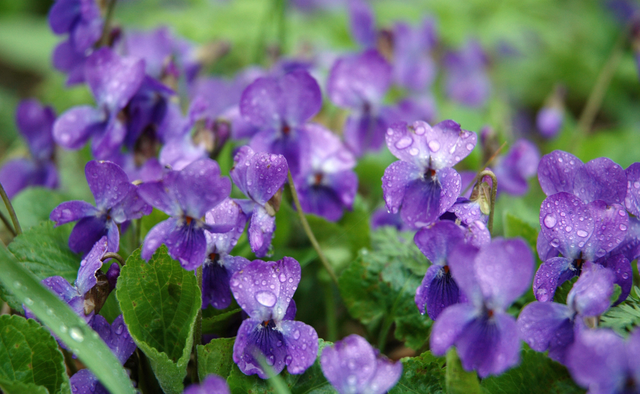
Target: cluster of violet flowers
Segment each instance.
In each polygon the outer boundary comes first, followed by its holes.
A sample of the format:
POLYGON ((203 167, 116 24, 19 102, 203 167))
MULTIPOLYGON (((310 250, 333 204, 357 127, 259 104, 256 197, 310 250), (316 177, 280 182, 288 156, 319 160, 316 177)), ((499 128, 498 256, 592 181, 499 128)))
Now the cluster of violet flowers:
MULTIPOLYGON (((431 353, 442 356, 454 345, 465 370, 476 370, 481 377, 500 374, 519 363, 520 340, 567 366, 577 382, 595 392, 619 392, 640 373, 632 359, 640 353, 637 331, 626 342, 611 331, 597 328, 597 320, 610 306, 615 284, 622 290, 614 305, 624 301, 632 288, 631 262, 640 255, 640 162, 625 170, 605 157, 585 163, 569 153, 557 151, 541 157, 534 144, 521 139, 479 176, 453 168, 475 150, 479 137, 451 119, 437 123, 431 88, 438 67, 430 52, 439 44, 434 21, 428 18, 416 27, 399 21, 394 27, 392 45, 384 51, 371 9, 361 0, 348 1, 352 32, 358 51, 337 56, 330 67, 284 59, 269 69, 246 69, 230 80, 201 75, 203 64, 198 47, 163 27, 146 33, 111 28, 95 1, 57 0, 48 15, 52 31, 67 38, 54 49, 53 65, 67 75, 67 85, 86 83, 96 104, 73 107, 58 116, 35 100, 23 101, 17 111, 17 124, 28 143, 32 158, 9 161, 0 171, 0 179, 10 198, 29 185, 58 187, 54 147, 77 151, 89 143, 93 159, 85 167, 86 180, 96 202, 64 201, 49 216, 56 226, 77 221, 69 238, 69 249, 84 256, 74 285, 59 276, 47 278, 41 282, 59 296, 101 336, 123 365, 136 348, 121 315, 110 325, 97 313, 116 284, 121 266, 115 262, 103 273, 103 263, 120 250, 120 236, 135 221, 158 209, 169 216, 149 230, 141 247, 141 257, 148 261, 163 243, 170 254, 187 271, 202 271, 202 308, 226 309, 235 300, 246 315, 240 326, 233 349, 233 360, 244 374, 268 378, 264 362, 278 375, 286 366, 289 374, 302 374, 318 359, 318 334, 312 326, 296 320, 296 302, 292 299, 303 275, 300 264, 289 256, 277 261, 260 260, 270 256, 285 182, 297 190, 302 211, 336 222, 353 207, 359 184, 354 168, 359 157, 386 147, 398 159, 385 170, 381 183, 386 207, 373 215, 372 226, 390 225, 415 232, 414 242, 431 264, 415 294, 416 308, 435 322, 430 337, 431 353), (535 172, 547 197, 542 203, 537 251, 542 263, 535 274, 535 260, 527 244, 521 239, 492 238, 491 225, 496 193, 524 195, 535 172), (323 95, 348 112, 342 136, 316 121, 323 106, 323 95), (235 143, 234 165, 227 178, 215 160, 225 144, 235 143), (532 285, 537 301, 525 306, 517 320, 506 311, 532 285), (234 254, 233 250, 245 230, 255 261, 234 254), (558 287, 578 276, 564 305, 552 301, 558 287), (406 93, 400 101, 390 106, 383 99, 393 84, 406 93), (234 185, 245 198, 231 198, 234 185)), ((389 361, 360 336, 352 335, 325 348, 319 359, 324 375, 340 393, 384 393, 401 378, 402 364, 389 361)), ((484 107, 491 93, 487 56, 477 42, 469 41, 463 48, 444 55, 445 87, 449 98, 468 107, 484 107)), ((562 88, 557 88, 537 118, 538 127, 545 138, 555 135, 562 126, 562 88)), ((71 378, 73 392, 105 390, 91 373, 83 369, 71 378)), ((211 377, 184 392, 229 392, 221 378, 211 377)), ((489 151, 495 137, 489 128, 479 135, 482 148, 489 151)))

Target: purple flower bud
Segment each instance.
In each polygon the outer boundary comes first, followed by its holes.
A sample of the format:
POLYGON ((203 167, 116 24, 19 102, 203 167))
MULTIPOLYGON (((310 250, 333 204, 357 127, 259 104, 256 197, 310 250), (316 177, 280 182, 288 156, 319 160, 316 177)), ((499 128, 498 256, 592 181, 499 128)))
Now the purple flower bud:
POLYGON ((560 108, 552 107, 543 107, 538 113, 536 119, 536 124, 538 129, 544 138, 551 138, 555 137, 560 130, 562 126, 563 122, 563 113, 560 108))
POLYGON ((505 192, 517 196, 524 195, 528 190, 528 179, 536 174, 540 158, 540 154, 538 148, 532 143, 523 139, 516 141, 508 152, 498 160, 493 170, 498 180, 498 192, 505 192))
POLYGON ((354 333, 331 346, 325 347, 320 358, 320 363, 323 373, 327 379, 340 394, 380 394, 385 393, 395 386, 402 374, 402 364, 398 362, 393 362, 377 351, 363 338, 354 333))

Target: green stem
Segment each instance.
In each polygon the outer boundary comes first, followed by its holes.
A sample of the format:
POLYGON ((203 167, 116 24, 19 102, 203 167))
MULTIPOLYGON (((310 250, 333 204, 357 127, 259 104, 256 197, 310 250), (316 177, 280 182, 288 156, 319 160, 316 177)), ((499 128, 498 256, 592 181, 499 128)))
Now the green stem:
POLYGON ((490 209, 488 223, 487 227, 488 227, 490 233, 492 234, 494 215, 497 192, 498 180, 494 173, 490 170, 485 170, 479 173, 478 183, 479 181, 480 183, 485 176, 489 176, 492 180, 491 196, 490 205, 490 209))
POLYGON ((625 44, 627 40, 629 29, 626 27, 617 40, 607 60, 599 74, 595 84, 592 89, 578 121, 578 127, 579 133, 583 135, 589 132, 602 103, 607 90, 624 53, 625 44))
POLYGON ((102 34, 99 44, 100 47, 108 45, 109 41, 109 36, 111 28, 111 23, 113 16, 115 5, 117 0, 110 0, 108 4, 104 24, 102 34))
POLYGON ((506 140, 493 154, 478 171, 472 181, 466 187, 462 192, 461 195, 464 195, 479 178, 480 180, 480 174, 494 161, 497 156, 507 144, 506 140))
POLYGON ((378 342, 378 348, 382 354, 385 350, 386 342, 387 338, 391 327, 393 323, 393 319, 390 313, 385 316, 381 329, 379 333, 378 342))
MULTIPOLYGON (((194 361, 194 371, 195 371, 192 375, 192 379, 193 383, 199 383, 198 368, 197 346, 202 344, 202 309, 200 308, 197 313, 194 331, 193 347, 194 361)), ((202 293, 203 271, 203 267, 199 266, 196 271, 197 283, 201 293, 202 293)))
POLYGON ((14 234, 18 235, 22 234, 22 230, 17 217, 14 209, 6 193, 4 188, 0 182, 0 194, 8 211, 14 226, 14 234))
POLYGON ((290 171, 288 171, 288 179, 289 185, 291 192, 292 197, 305 232, 307 235, 313 247, 316 251, 321 262, 324 266, 332 280, 338 286, 338 279, 332 267, 326 258, 320 247, 320 246, 312 231, 301 207, 295 186, 293 180, 292 176, 290 171))
POLYGON ((112 258, 116 260, 117 260, 120 265, 120 267, 123 267, 125 265, 125 261, 124 260, 119 254, 112 252, 109 252, 105 253, 101 260, 102 261, 104 262, 105 261, 108 259, 112 258))
POLYGON ((14 237, 16 236, 16 232, 15 231, 9 222, 9 220, 0 210, 0 219, 8 230, 10 232, 11 232, 14 237))
POLYGON ((333 294, 333 290, 329 283, 324 281, 323 286, 325 301, 325 307, 327 330, 327 340, 333 342, 337 340, 337 324, 336 313, 335 300, 333 294))

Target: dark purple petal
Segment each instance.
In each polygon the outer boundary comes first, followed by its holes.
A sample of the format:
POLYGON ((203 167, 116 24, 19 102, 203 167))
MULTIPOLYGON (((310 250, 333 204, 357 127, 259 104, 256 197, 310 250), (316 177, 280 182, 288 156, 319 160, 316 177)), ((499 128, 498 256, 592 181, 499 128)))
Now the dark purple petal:
POLYGON ((102 237, 92 248, 89 253, 85 256, 81 262, 75 285, 79 294, 83 296, 92 288, 96 285, 97 281, 95 274, 103 265, 102 258, 107 251, 107 237, 102 237))
POLYGON ((407 162, 401 161, 397 161, 386 167, 382 180, 383 194, 387 209, 392 213, 396 214, 403 203, 408 185, 413 182, 418 181, 421 176, 421 172, 420 168, 407 162))
POLYGON ((361 392, 375 376, 377 363, 375 350, 365 339, 356 334, 352 334, 337 342, 332 346, 328 346, 324 348, 320 357, 320 363, 323 373, 329 382, 341 393, 361 392))
POLYGON ((598 393, 624 392, 616 390, 625 384, 625 373, 627 361, 625 355, 625 344, 622 338, 610 330, 599 329, 597 330, 580 330, 577 335, 573 346, 569 349, 566 360, 566 364, 574 380, 583 387, 587 387, 598 393))
POLYGON ((271 241, 274 233, 276 224, 275 220, 275 216, 271 216, 262 206, 256 206, 252 214, 248 230, 249 241, 253 252, 255 253, 256 257, 262 257, 266 255, 271 245, 271 241))
POLYGON ((625 256, 621 254, 616 254, 597 261, 598 263, 611 270, 615 276, 614 283, 620 286, 621 290, 620 296, 612 306, 616 306, 627 298, 630 293, 633 283, 633 276, 631 264, 625 256))
POLYGON ((524 308, 518 317, 517 322, 520 338, 525 342, 534 350, 541 352, 549 350, 549 357, 561 363, 565 362, 566 353, 569 347, 574 341, 573 311, 565 305, 552 302, 534 302, 524 307, 524 308))
POLYGON ((106 343, 109 348, 122 364, 124 364, 136 349, 136 345, 131 337, 122 315, 120 315, 110 324, 101 315, 96 315, 92 323, 92 328, 99 334, 101 339, 106 343))
POLYGON ((452 249, 449 254, 448 260, 448 264, 454 279, 459 288, 468 298, 471 303, 477 306, 483 305, 483 295, 479 284, 475 267, 475 260, 479 253, 479 248, 469 244, 458 244, 458 247, 452 249))
POLYGON ((588 247, 587 241, 592 242, 595 224, 592 212, 589 206, 584 203, 577 197, 568 193, 556 193, 546 198, 541 205, 540 216, 541 233, 547 238, 550 246, 559 250, 562 255, 568 258, 578 258, 581 250, 588 247))
POLYGON ((344 128, 344 135, 345 143, 355 156, 360 156, 368 151, 377 151, 382 147, 384 139, 384 133, 387 125, 382 117, 366 112, 362 113, 352 113, 347 119, 344 128))
POLYGON ((575 173, 573 193, 585 202, 591 202, 597 200, 603 200, 608 204, 619 203, 623 203, 627 192, 627 178, 623 168, 610 159, 605 157, 601 157, 590 161, 577 169, 575 173))
POLYGON ((91 89, 97 102, 101 105, 105 105, 110 112, 115 112, 125 107, 127 103, 137 91, 144 79, 144 61, 140 59, 131 57, 121 57, 107 47, 103 47, 92 53, 87 59, 85 67, 85 74, 87 83, 91 89))
POLYGON ((254 201, 261 205, 265 205, 277 192, 286 182, 288 169, 287 162, 284 156, 280 155, 265 153, 256 153, 251 159, 246 174, 246 180, 248 196, 254 201))
POLYGON ((193 384, 186 388, 183 394, 231 394, 231 393, 225 379, 219 376, 211 374, 213 375, 208 375, 204 381, 202 381, 200 385, 197 384, 193 384))
POLYGON ((601 315, 608 309, 611 303, 610 300, 614 290, 614 283, 615 277, 614 272, 597 264, 593 264, 589 262, 585 262, 580 276, 572 288, 567 297, 567 304, 580 315, 584 317, 592 317, 601 315))
POLYGON ((138 193, 138 187, 134 186, 129 191, 123 199, 111 209, 111 215, 115 223, 122 223, 128 220, 138 219, 151 213, 153 208, 142 199, 138 193))
POLYGON ((84 14, 81 20, 76 25, 70 35, 70 40, 77 52, 84 52, 91 48, 101 37, 103 32, 104 22, 100 14, 100 10, 97 3, 94 1, 84 1, 82 8, 84 14))
POLYGON ((109 394, 109 392, 98 380, 92 372, 88 369, 82 369, 74 374, 70 379, 69 383, 71 384, 71 392, 74 394, 109 394))
POLYGON ((244 119, 261 128, 278 128, 282 125, 284 113, 284 96, 278 79, 274 77, 263 77, 257 79, 244 90, 240 102, 240 111, 244 119))
POLYGON ((195 162, 184 168, 175 178, 170 179, 174 182, 165 181, 165 186, 172 189, 186 215, 195 218, 202 218, 206 212, 213 208, 229 196, 231 189, 231 183, 228 178, 220 176, 220 170, 218 165, 215 161, 208 159, 203 159, 195 162))
POLYGON ((229 280, 231 275, 224 266, 223 266, 217 261, 211 261, 208 258, 203 267, 202 298, 202 307, 203 309, 210 305, 217 309, 226 309, 231 303, 232 297, 229 285, 229 280))
POLYGON ((176 218, 170 218, 159 223, 148 232, 146 236, 142 247, 141 256, 144 260, 149 260, 160 245, 165 242, 169 235, 178 226, 176 218))
POLYGON ((475 269, 479 284, 487 304, 491 308, 498 308, 504 310, 529 288, 535 266, 533 255, 525 242, 519 238, 506 240, 502 239, 497 239, 481 248, 475 259, 475 269))
POLYGON ((432 264, 436 264, 442 266, 446 265, 446 259, 452 249, 460 242, 464 240, 464 234, 462 229, 454 223, 449 221, 440 221, 431 226, 423 228, 414 236, 414 241, 423 254, 427 257, 432 264))
POLYGON ((632 214, 636 216, 640 216, 640 163, 634 163, 627 168, 625 172, 627 179, 627 188, 625 200, 625 205, 628 211, 632 214))
POLYGON ((250 142, 251 148, 256 152, 265 152, 283 155, 286 159, 290 170, 293 176, 299 175, 303 162, 310 154, 310 148, 309 133, 303 125, 299 127, 291 127, 287 133, 283 133, 272 129, 263 130, 254 135, 250 142))
POLYGON ((84 74, 84 66, 86 58, 83 52, 77 52, 69 40, 66 40, 57 45, 53 52, 52 61, 54 68, 64 73, 68 74, 66 85, 69 86, 75 84, 84 82, 85 77, 84 74))
POLYGON ((284 75, 281 79, 282 98, 284 106, 282 115, 288 126, 297 126, 303 124, 314 116, 320 111, 322 104, 322 94, 319 86, 315 79, 306 71, 298 70, 284 75))
POLYGON ((391 83, 392 71, 391 67, 380 53, 376 49, 371 49, 360 54, 347 56, 338 59, 332 67, 328 79, 328 94, 331 100, 338 106, 359 110, 366 104, 370 105, 380 103, 391 83))
POLYGON ((260 365, 259 358, 264 357, 267 364, 271 366, 275 374, 279 374, 285 367, 285 359, 288 351, 282 332, 276 328, 275 324, 271 321, 264 325, 262 320, 255 320, 250 318, 243 321, 238 331, 233 350, 233 360, 244 374, 249 375, 257 374, 261 379, 266 379, 268 376, 260 365))
POLYGON ((205 235, 207 239, 208 250, 218 253, 228 253, 233 249, 244 230, 247 219, 240 207, 233 199, 227 199, 205 214, 206 224, 210 225, 229 224, 233 225, 233 229, 225 233, 212 233, 206 232, 205 235))
POLYGON ((135 189, 135 186, 130 183, 126 174, 117 164, 107 161, 98 161, 92 160, 87 163, 85 167, 85 175, 90 189, 95 198, 97 209, 106 209, 111 208, 124 199, 131 190, 135 189))
POLYGON ((286 256, 282 260, 275 262, 266 262, 259 260, 254 261, 235 274, 231 279, 231 289, 239 305, 253 319, 260 321, 267 321, 272 319, 277 322, 282 321, 300 280, 301 274, 301 268, 297 261, 286 256))
MULTIPOLYGON (((594 231, 583 250, 583 257, 592 261, 603 256, 618 246, 625 238, 628 231, 629 223, 628 214, 622 205, 618 204, 607 205, 603 200, 598 200, 587 204, 594 223, 594 231)), ((581 246, 580 242, 577 246, 581 246)))
POLYGON ((559 256, 559 252, 557 248, 555 248, 551 245, 549 241, 541 231, 538 235, 536 247, 538 255, 541 261, 545 261, 551 258, 559 256))
POLYGON ((287 350, 287 355, 285 358, 285 363, 290 374, 301 374, 307 370, 316 360, 318 353, 318 335, 314 328, 302 322, 290 320, 283 320, 281 323, 281 328, 287 350))
POLYGON ((629 219, 629 228, 626 237, 614 251, 616 253, 620 253, 624 255, 630 262, 640 257, 640 221, 637 217, 631 216, 629 219))
POLYGON ((201 223, 197 220, 192 220, 191 223, 178 223, 168 235, 164 241, 168 249, 169 255, 180 262, 183 268, 189 271, 193 270, 200 266, 204 263, 206 256, 206 239, 204 234, 204 230, 200 225, 201 223))
POLYGON ((323 217, 329 221, 337 221, 342 217, 344 208, 350 208, 355 197, 357 186, 357 176, 351 171, 345 171, 346 176, 342 176, 339 180, 345 181, 341 189, 315 185, 308 183, 306 177, 299 176, 294 180, 302 209, 305 213, 318 215, 323 217), (342 196, 349 200, 350 204, 346 206, 340 196, 335 193, 342 192, 342 196))
POLYGON ((351 33, 355 41, 362 46, 367 47, 374 47, 376 40, 375 20, 373 12, 369 5, 364 0, 348 0, 348 7, 351 33))
POLYGON ((80 13, 81 1, 79 0, 59 0, 54 3, 49 11, 48 19, 50 27, 55 34, 60 35, 67 33, 71 30, 73 26, 81 17, 80 13))
POLYGON ((81 149, 91 136, 100 132, 105 128, 106 115, 104 112, 89 106, 79 106, 70 109, 57 118, 53 127, 53 137, 56 143, 65 148, 74 150, 81 149))
MULTIPOLYGON (((160 182, 149 182, 139 185, 137 189, 140 197, 149 204, 172 216, 181 216, 182 211, 178 201, 174 196, 173 190, 170 190, 164 186, 166 182, 158 181, 160 182)), ((172 183, 171 178, 175 178, 178 173, 174 171, 170 171, 164 179, 172 183)))
POLYGON ((430 340, 430 348, 433 354, 439 356, 444 355, 449 348, 455 344, 462 333, 466 330, 468 325, 476 319, 477 312, 474 306, 467 304, 455 304, 444 310, 440 315, 433 325, 430 340))
POLYGON ((118 119, 116 114, 112 113, 105 127, 99 129, 94 135, 91 145, 93 155, 96 159, 105 160, 118 153, 123 142, 126 136, 126 126, 118 119))
POLYGON ((54 221, 57 226, 65 224, 70 222, 77 221, 85 217, 92 216, 97 216, 99 210, 90 204, 84 201, 67 201, 57 206, 50 214, 50 220, 54 221))
POLYGON ((51 106, 43 107, 35 98, 21 101, 16 111, 16 124, 22 134, 26 139, 33 157, 39 160, 46 160, 50 158, 54 150, 54 143, 52 133, 53 124, 55 120, 55 114, 51 106))
POLYGON ((437 172, 435 177, 426 175, 421 179, 415 180, 409 183, 406 189, 403 201, 401 214, 404 221, 417 227, 423 226, 432 223, 436 220, 454 204, 460 191, 461 183, 459 174, 452 168, 443 168, 437 172))
MULTIPOLYGON (((116 223, 112 220, 108 220, 106 223, 107 229, 107 233, 108 251, 116 253, 119 251, 119 245, 120 235, 118 227, 116 223)), ((123 227, 123 231, 126 231, 126 227, 123 227)))
POLYGON ((523 139, 516 141, 510 150, 498 163, 493 170, 498 180, 498 186, 500 190, 516 196, 525 194, 528 189, 528 183, 527 179, 536 173, 540 157, 539 149, 532 143, 523 139))
POLYGON ((422 314, 424 314, 425 309, 431 319, 435 321, 444 309, 452 305, 461 302, 461 293, 455 281, 452 277, 448 267, 443 267, 436 265, 432 265, 428 270, 421 284, 416 291, 415 301, 422 314), (424 303, 420 306, 419 301, 424 303))
POLYGON ((578 169, 583 166, 582 161, 572 154, 562 151, 556 150, 542 157, 538 166, 538 177, 541 188, 548 197, 556 193, 563 192, 573 193, 574 189, 574 178, 578 169))
POLYGON ((36 170, 35 163, 28 159, 16 159, 5 162, 0 171, 0 181, 9 199, 12 199, 17 194, 32 183, 36 170))
POLYGON ((76 253, 86 253, 90 251, 96 242, 98 242, 103 236, 107 235, 108 230, 108 223, 104 217, 88 216, 79 220, 78 222, 74 227, 69 238, 69 248, 76 253))
POLYGON ((573 265, 571 259, 560 257, 554 257, 541 264, 535 275, 533 289, 534 294, 537 300, 543 302, 552 301, 556 290, 564 282, 579 274, 577 270, 573 265))
POLYGON ((492 317, 479 317, 470 322, 460 334, 455 342, 462 365, 467 370, 477 370, 480 377, 485 377, 492 374, 497 376, 509 368, 516 365, 519 361, 520 342, 518 336, 518 328, 513 317, 505 313, 498 312, 492 317))

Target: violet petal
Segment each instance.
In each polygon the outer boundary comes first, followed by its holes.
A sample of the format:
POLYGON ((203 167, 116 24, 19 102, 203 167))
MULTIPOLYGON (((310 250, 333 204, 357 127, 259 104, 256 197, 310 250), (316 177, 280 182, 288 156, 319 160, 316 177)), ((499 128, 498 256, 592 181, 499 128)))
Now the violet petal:
POLYGON ((567 152, 556 150, 542 157, 538 166, 538 177, 541 188, 548 197, 556 193, 563 192, 573 193, 574 187, 574 177, 577 170, 583 166, 583 162, 575 156, 567 152))
POLYGON ((307 370, 316 360, 318 352, 318 335, 314 328, 302 322, 290 320, 283 320, 281 323, 281 328, 287 350, 287 355, 285 359, 285 363, 290 374, 300 374, 307 370))

